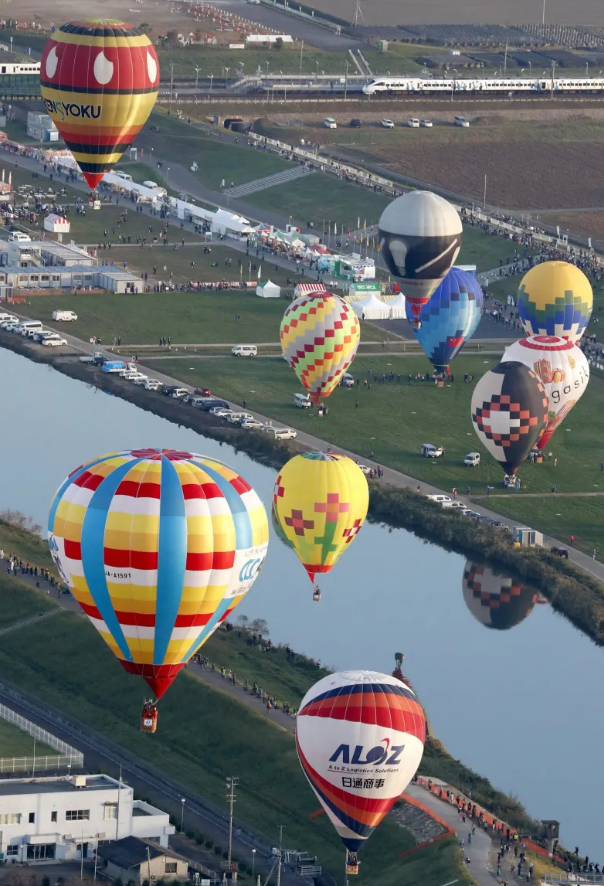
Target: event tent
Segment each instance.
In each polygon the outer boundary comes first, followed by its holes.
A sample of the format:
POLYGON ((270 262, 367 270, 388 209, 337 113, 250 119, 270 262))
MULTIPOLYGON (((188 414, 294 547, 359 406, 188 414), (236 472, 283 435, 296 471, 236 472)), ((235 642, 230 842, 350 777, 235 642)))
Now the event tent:
POLYGON ((280 298, 280 287, 268 279, 266 282, 258 284, 256 288, 256 295, 265 298, 280 298))
POLYGON ((390 319, 406 319, 406 300, 403 294, 400 293, 385 302, 390 310, 390 319))
POLYGON ((390 307, 373 293, 364 299, 353 302, 351 306, 359 318, 363 320, 385 319, 389 319, 391 314, 390 307))
POLYGON ((70 222, 65 218, 53 213, 51 213, 44 218, 44 230, 47 231, 57 233, 70 233, 70 222))

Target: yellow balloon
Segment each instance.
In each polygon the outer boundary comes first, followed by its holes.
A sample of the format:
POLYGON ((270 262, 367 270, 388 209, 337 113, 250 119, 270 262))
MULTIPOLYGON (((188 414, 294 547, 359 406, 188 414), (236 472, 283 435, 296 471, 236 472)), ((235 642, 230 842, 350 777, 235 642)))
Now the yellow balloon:
MULTIPOLYGON (((316 573, 328 573, 361 529, 368 510, 369 494, 367 480, 357 464, 347 457, 336 453, 311 452, 295 456, 283 466, 276 480, 273 498, 273 511, 284 535, 291 544, 313 583, 316 573)), ((314 599, 320 599, 320 590, 315 586, 314 599)))
POLYGON ((591 285, 585 274, 575 266, 565 261, 548 261, 537 265, 525 274, 519 286, 517 303, 519 315, 525 331, 530 336, 558 336, 576 344, 585 332, 593 311, 593 294, 591 285))

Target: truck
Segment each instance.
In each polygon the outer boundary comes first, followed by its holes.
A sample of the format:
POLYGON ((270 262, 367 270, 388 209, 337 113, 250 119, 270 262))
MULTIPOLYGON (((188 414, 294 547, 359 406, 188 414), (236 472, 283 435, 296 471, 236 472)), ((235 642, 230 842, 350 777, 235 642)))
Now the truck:
POLYGON ((123 361, 105 361, 102 366, 102 371, 109 373, 118 373, 123 371, 127 369, 127 364, 123 361))
POLYGON ((68 322, 77 321, 78 317, 74 311, 68 310, 54 310, 52 314, 52 319, 55 321, 63 321, 68 322))

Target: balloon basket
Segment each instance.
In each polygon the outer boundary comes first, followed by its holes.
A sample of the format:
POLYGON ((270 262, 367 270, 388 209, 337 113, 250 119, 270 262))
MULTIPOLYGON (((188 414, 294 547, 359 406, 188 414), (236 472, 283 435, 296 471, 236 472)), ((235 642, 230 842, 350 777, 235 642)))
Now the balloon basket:
POLYGON ((152 701, 146 701, 143 705, 140 724, 140 732, 155 733, 157 729, 157 725, 158 713, 156 703, 152 701))
POLYGON ((321 598, 321 591, 319 587, 320 586, 315 586, 313 592, 313 601, 318 602, 320 602, 321 598))
POLYGON ((411 321, 411 325, 413 329, 418 330, 422 327, 422 324, 420 319, 416 318, 411 321))
POLYGON ((347 852, 345 867, 346 875, 358 875, 359 871, 359 863, 356 853, 347 852))

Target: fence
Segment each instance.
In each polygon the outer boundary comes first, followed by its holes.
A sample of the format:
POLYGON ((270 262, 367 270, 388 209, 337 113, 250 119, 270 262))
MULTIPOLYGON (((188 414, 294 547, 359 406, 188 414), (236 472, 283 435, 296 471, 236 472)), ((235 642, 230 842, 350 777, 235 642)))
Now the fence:
POLYGON ((69 766, 78 768, 83 767, 84 755, 68 744, 0 703, 0 718, 13 724, 36 740, 57 751, 57 755, 47 755, 6 758, 0 758, 0 772, 22 772, 40 770, 57 769, 69 766))

